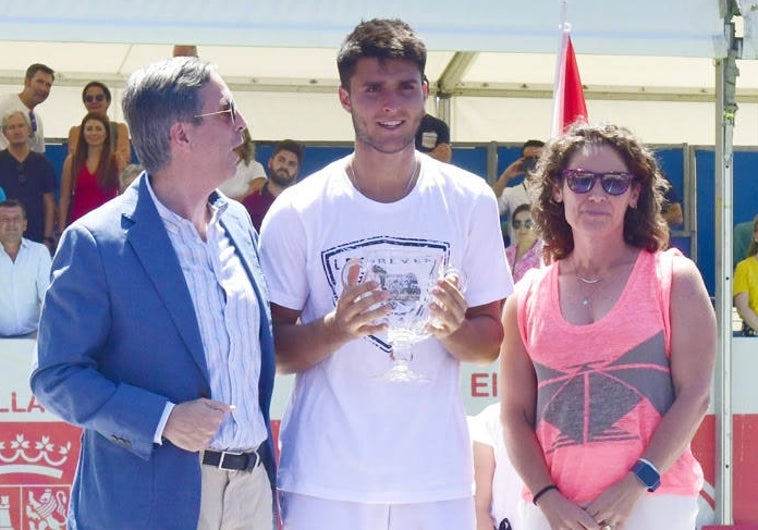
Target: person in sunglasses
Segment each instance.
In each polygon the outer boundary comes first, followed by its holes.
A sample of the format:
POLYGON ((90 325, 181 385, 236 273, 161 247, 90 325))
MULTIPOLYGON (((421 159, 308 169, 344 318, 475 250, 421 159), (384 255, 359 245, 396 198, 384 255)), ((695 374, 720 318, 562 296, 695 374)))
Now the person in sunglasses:
MULTIPOLYGON (((86 84, 82 92, 82 100, 88 113, 95 112, 106 115, 112 100, 111 92, 105 84, 99 81, 92 81, 86 84)), ((131 146, 127 124, 122 122, 110 121, 110 135, 111 149, 118 161, 120 167, 125 167, 131 162, 131 146)), ((80 134, 80 124, 70 127, 68 138, 68 154, 72 155, 76 150, 80 134)))
POLYGON ((501 349, 502 417, 509 456, 527 486, 522 500, 525 529, 601 529, 694 530, 703 473, 689 445, 708 407, 716 347, 716 317, 696 264, 668 246, 668 229, 661 215, 664 181, 654 155, 627 130, 615 125, 576 124, 564 135, 550 142, 529 179, 533 216, 549 266, 530 272, 507 300, 503 315, 505 338, 501 349))
POLYGON ((506 254, 513 276, 514 282, 519 281, 529 269, 539 267, 542 260, 541 256, 542 242, 537 235, 531 215, 529 204, 521 204, 514 210, 511 225, 515 233, 515 241, 506 248, 506 254))
POLYGON ((67 528, 106 529, 207 530, 225 528, 274 529, 273 490, 275 467, 269 411, 275 370, 274 349, 267 292, 256 249, 257 235, 243 206, 215 191, 218 186, 234 174, 246 119, 234 107, 232 93, 213 66, 196 58, 182 57, 151 64, 131 74, 124 91, 123 107, 144 172, 119 196, 71 224, 62 235, 41 314, 35 366, 30 382, 35 395, 47 410, 82 428, 81 454, 70 498, 67 528))

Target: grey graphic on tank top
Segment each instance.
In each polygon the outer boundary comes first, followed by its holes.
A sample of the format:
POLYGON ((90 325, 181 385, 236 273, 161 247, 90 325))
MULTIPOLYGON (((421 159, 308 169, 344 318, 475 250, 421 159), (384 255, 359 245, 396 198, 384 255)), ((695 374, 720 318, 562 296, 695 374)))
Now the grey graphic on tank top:
POLYGON ((539 386, 537 408, 537 421, 545 421, 560 430, 560 434, 556 437, 552 447, 546 448, 549 453, 560 447, 596 442, 620 441, 639 438, 636 433, 631 433, 615 424, 646 399, 662 416, 673 403, 674 394, 668 359, 665 352, 664 336, 662 331, 611 362, 593 361, 568 367, 563 371, 535 363, 539 386))

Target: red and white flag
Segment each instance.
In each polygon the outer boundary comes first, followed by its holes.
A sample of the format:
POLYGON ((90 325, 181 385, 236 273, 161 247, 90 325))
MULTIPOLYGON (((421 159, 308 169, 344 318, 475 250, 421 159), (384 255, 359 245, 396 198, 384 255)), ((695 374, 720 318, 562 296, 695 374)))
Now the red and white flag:
POLYGON ((553 117, 551 137, 555 137, 565 132, 569 125, 578 120, 588 121, 588 115, 581 81, 569 29, 563 29, 561 48, 557 63, 556 74, 553 97, 553 117))

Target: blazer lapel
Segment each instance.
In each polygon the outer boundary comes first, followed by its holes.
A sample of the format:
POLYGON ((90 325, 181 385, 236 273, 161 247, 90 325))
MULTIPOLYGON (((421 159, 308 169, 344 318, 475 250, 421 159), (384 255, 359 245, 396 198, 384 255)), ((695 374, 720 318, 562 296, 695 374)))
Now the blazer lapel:
POLYGON ((130 194, 125 201, 122 223, 127 239, 141 263, 155 290, 162 299, 173 323, 181 336, 189 352, 208 380, 209 376, 201 337, 193 303, 183 275, 181 267, 168 235, 146 185, 147 174, 143 173, 138 184, 127 189, 126 194, 130 194))

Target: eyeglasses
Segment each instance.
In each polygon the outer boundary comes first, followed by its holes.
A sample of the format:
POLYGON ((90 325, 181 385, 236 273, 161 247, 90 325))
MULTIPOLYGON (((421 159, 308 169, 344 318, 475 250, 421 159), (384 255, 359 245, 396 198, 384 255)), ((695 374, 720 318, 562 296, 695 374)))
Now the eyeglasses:
POLYGON ((238 116, 238 112, 235 104, 233 100, 230 100, 227 108, 223 110, 195 115, 194 118, 201 118, 220 114, 229 113, 232 125, 234 125, 236 120, 238 116))
POLYGON ((523 227, 528 230, 530 230, 534 227, 533 222, 530 218, 525 220, 513 220, 512 222, 512 226, 514 230, 517 230, 523 227))
POLYGON ((91 103, 94 101, 101 102, 105 100, 106 98, 105 94, 98 94, 96 95, 88 95, 84 96, 84 101, 87 103, 91 103))
POLYGON ((594 186, 596 181, 600 180, 602 187, 606 193, 613 196, 617 196, 626 192, 634 178, 633 174, 626 172, 605 172, 599 173, 581 169, 566 169, 561 172, 561 176, 565 179, 570 190, 578 194, 584 194, 590 192, 594 186))

